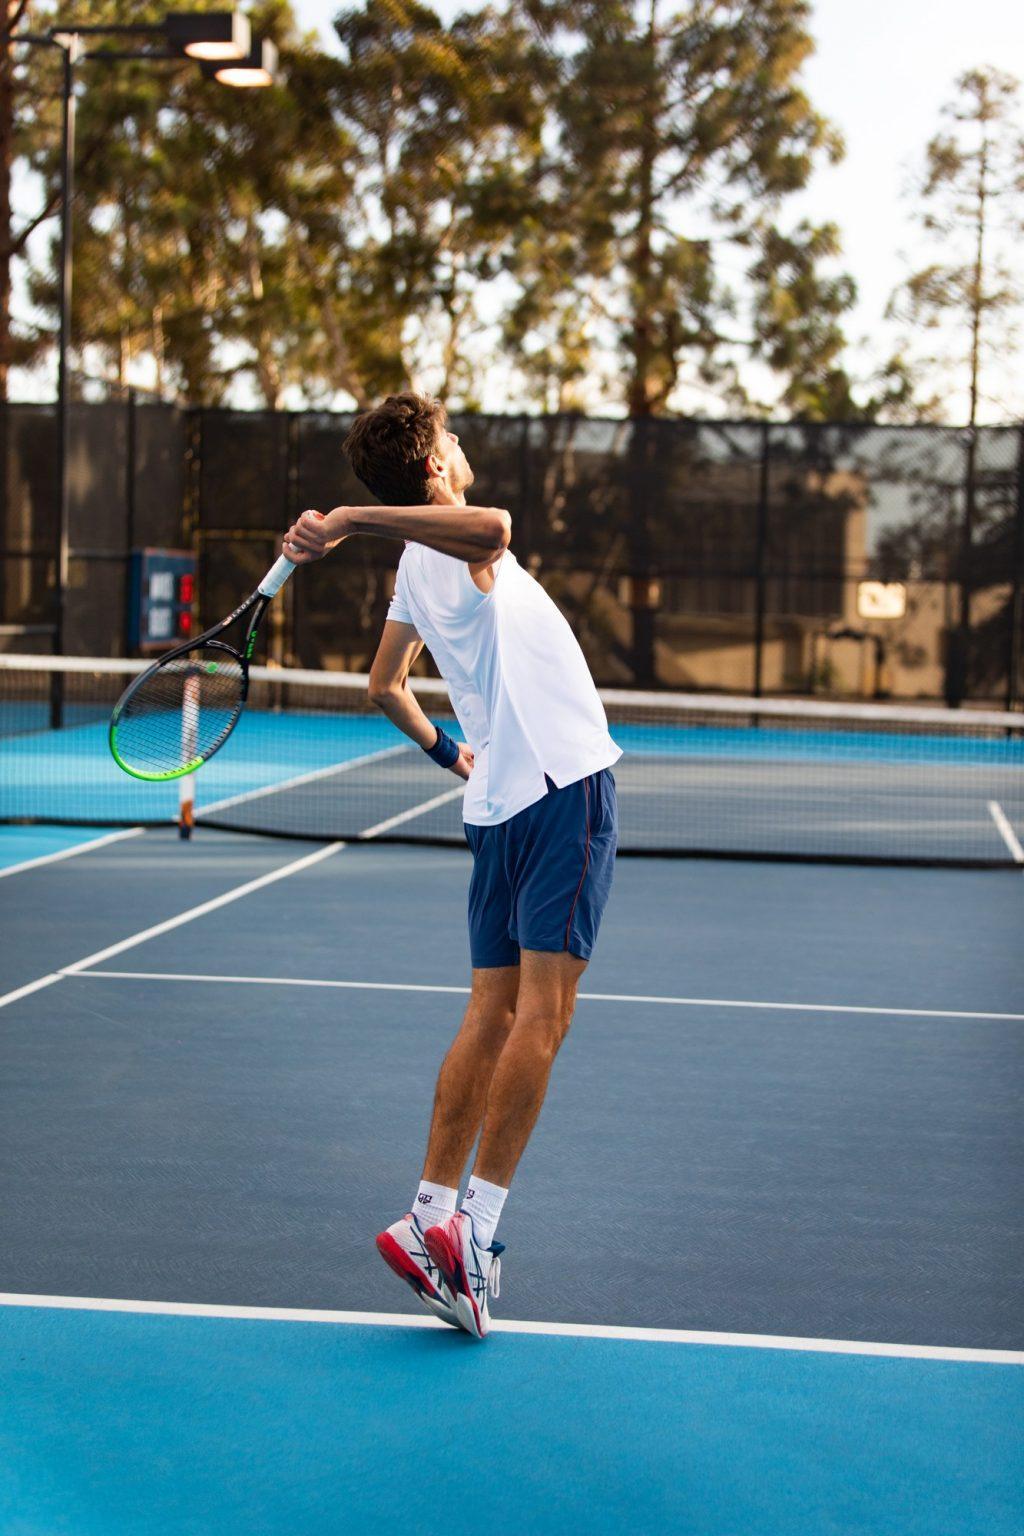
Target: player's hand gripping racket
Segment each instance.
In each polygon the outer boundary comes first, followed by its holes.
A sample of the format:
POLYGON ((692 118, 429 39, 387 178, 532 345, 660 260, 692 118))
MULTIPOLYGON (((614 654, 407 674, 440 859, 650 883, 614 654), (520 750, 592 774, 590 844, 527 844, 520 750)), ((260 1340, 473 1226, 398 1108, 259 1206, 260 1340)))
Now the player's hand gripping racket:
POLYGON ((137 779, 156 782, 179 779, 194 772, 224 745, 241 716, 248 693, 250 660, 256 641, 258 628, 269 603, 297 567, 283 554, 247 599, 221 622, 190 642, 173 649, 131 683, 114 706, 109 729, 109 748, 120 768, 137 779), (221 638, 227 630, 248 618, 240 649, 221 638))

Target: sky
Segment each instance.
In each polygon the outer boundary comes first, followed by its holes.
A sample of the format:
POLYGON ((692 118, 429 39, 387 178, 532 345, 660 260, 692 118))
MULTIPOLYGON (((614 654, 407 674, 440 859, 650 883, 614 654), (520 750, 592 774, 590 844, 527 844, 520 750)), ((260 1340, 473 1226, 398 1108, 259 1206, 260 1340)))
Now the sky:
MULTIPOLYGON (((846 159, 836 167, 820 166, 807 189, 786 201, 786 218, 837 222, 845 249, 841 265, 855 275, 859 292, 856 308, 845 318, 852 372, 867 374, 890 354, 898 337, 894 325, 883 317, 892 290, 920 261, 920 237, 910 217, 912 201, 907 194, 958 74, 974 66, 992 64, 1024 80, 1024 30, 1020 0, 841 0, 813 0, 811 27, 817 50, 804 68, 804 83, 813 104, 839 127, 846 141, 846 159)), ((1016 370, 1007 369, 993 379, 997 401, 987 412, 988 419, 1003 420, 1024 414, 1024 388, 1016 370)), ((326 47, 335 43, 331 22, 340 0, 292 0, 301 26, 317 31, 326 47)), ((473 0, 432 0, 442 19, 449 19, 473 0)), ((953 418, 964 416, 962 396, 951 401, 953 418)), ((700 411, 698 397, 683 407, 700 411)))

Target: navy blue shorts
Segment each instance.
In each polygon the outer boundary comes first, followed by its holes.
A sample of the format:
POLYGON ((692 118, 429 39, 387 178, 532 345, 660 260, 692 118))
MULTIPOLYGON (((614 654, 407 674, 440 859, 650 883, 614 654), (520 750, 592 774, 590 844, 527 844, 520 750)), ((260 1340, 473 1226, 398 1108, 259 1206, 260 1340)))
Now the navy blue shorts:
POLYGON ((611 888, 617 840, 617 809, 614 777, 608 769, 559 789, 550 782, 547 795, 508 820, 493 826, 466 825, 465 832, 475 861, 469 891, 469 924, 473 968, 509 967, 519 964, 521 949, 551 952, 567 951, 589 960, 611 888))

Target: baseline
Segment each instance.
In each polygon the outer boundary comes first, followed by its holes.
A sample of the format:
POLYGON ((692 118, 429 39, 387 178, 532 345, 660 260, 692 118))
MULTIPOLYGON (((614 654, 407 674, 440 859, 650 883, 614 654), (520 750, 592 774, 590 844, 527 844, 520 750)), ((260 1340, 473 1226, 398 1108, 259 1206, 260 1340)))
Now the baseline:
MULTIPOLYGON (((740 1348, 1020 1366, 1024 1364, 1024 1351, 737 1333, 730 1332, 494 1319, 490 1325, 495 1332, 740 1348)), ((108 1298, 0 1293, 0 1306, 262 1321, 300 1322, 336 1325, 423 1328, 449 1334, 447 1325, 428 1315, 170 1302, 108 1298)))

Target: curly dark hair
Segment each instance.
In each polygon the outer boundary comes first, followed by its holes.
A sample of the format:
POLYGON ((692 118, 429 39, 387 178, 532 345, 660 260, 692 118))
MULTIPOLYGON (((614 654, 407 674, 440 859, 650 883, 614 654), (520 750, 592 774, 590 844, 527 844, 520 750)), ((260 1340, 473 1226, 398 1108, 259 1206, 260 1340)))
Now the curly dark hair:
POLYGON ((425 459, 435 449, 447 419, 445 406, 438 400, 411 391, 387 397, 380 405, 358 416, 344 441, 343 449, 357 478, 383 503, 397 505, 420 505, 430 501, 425 459))

